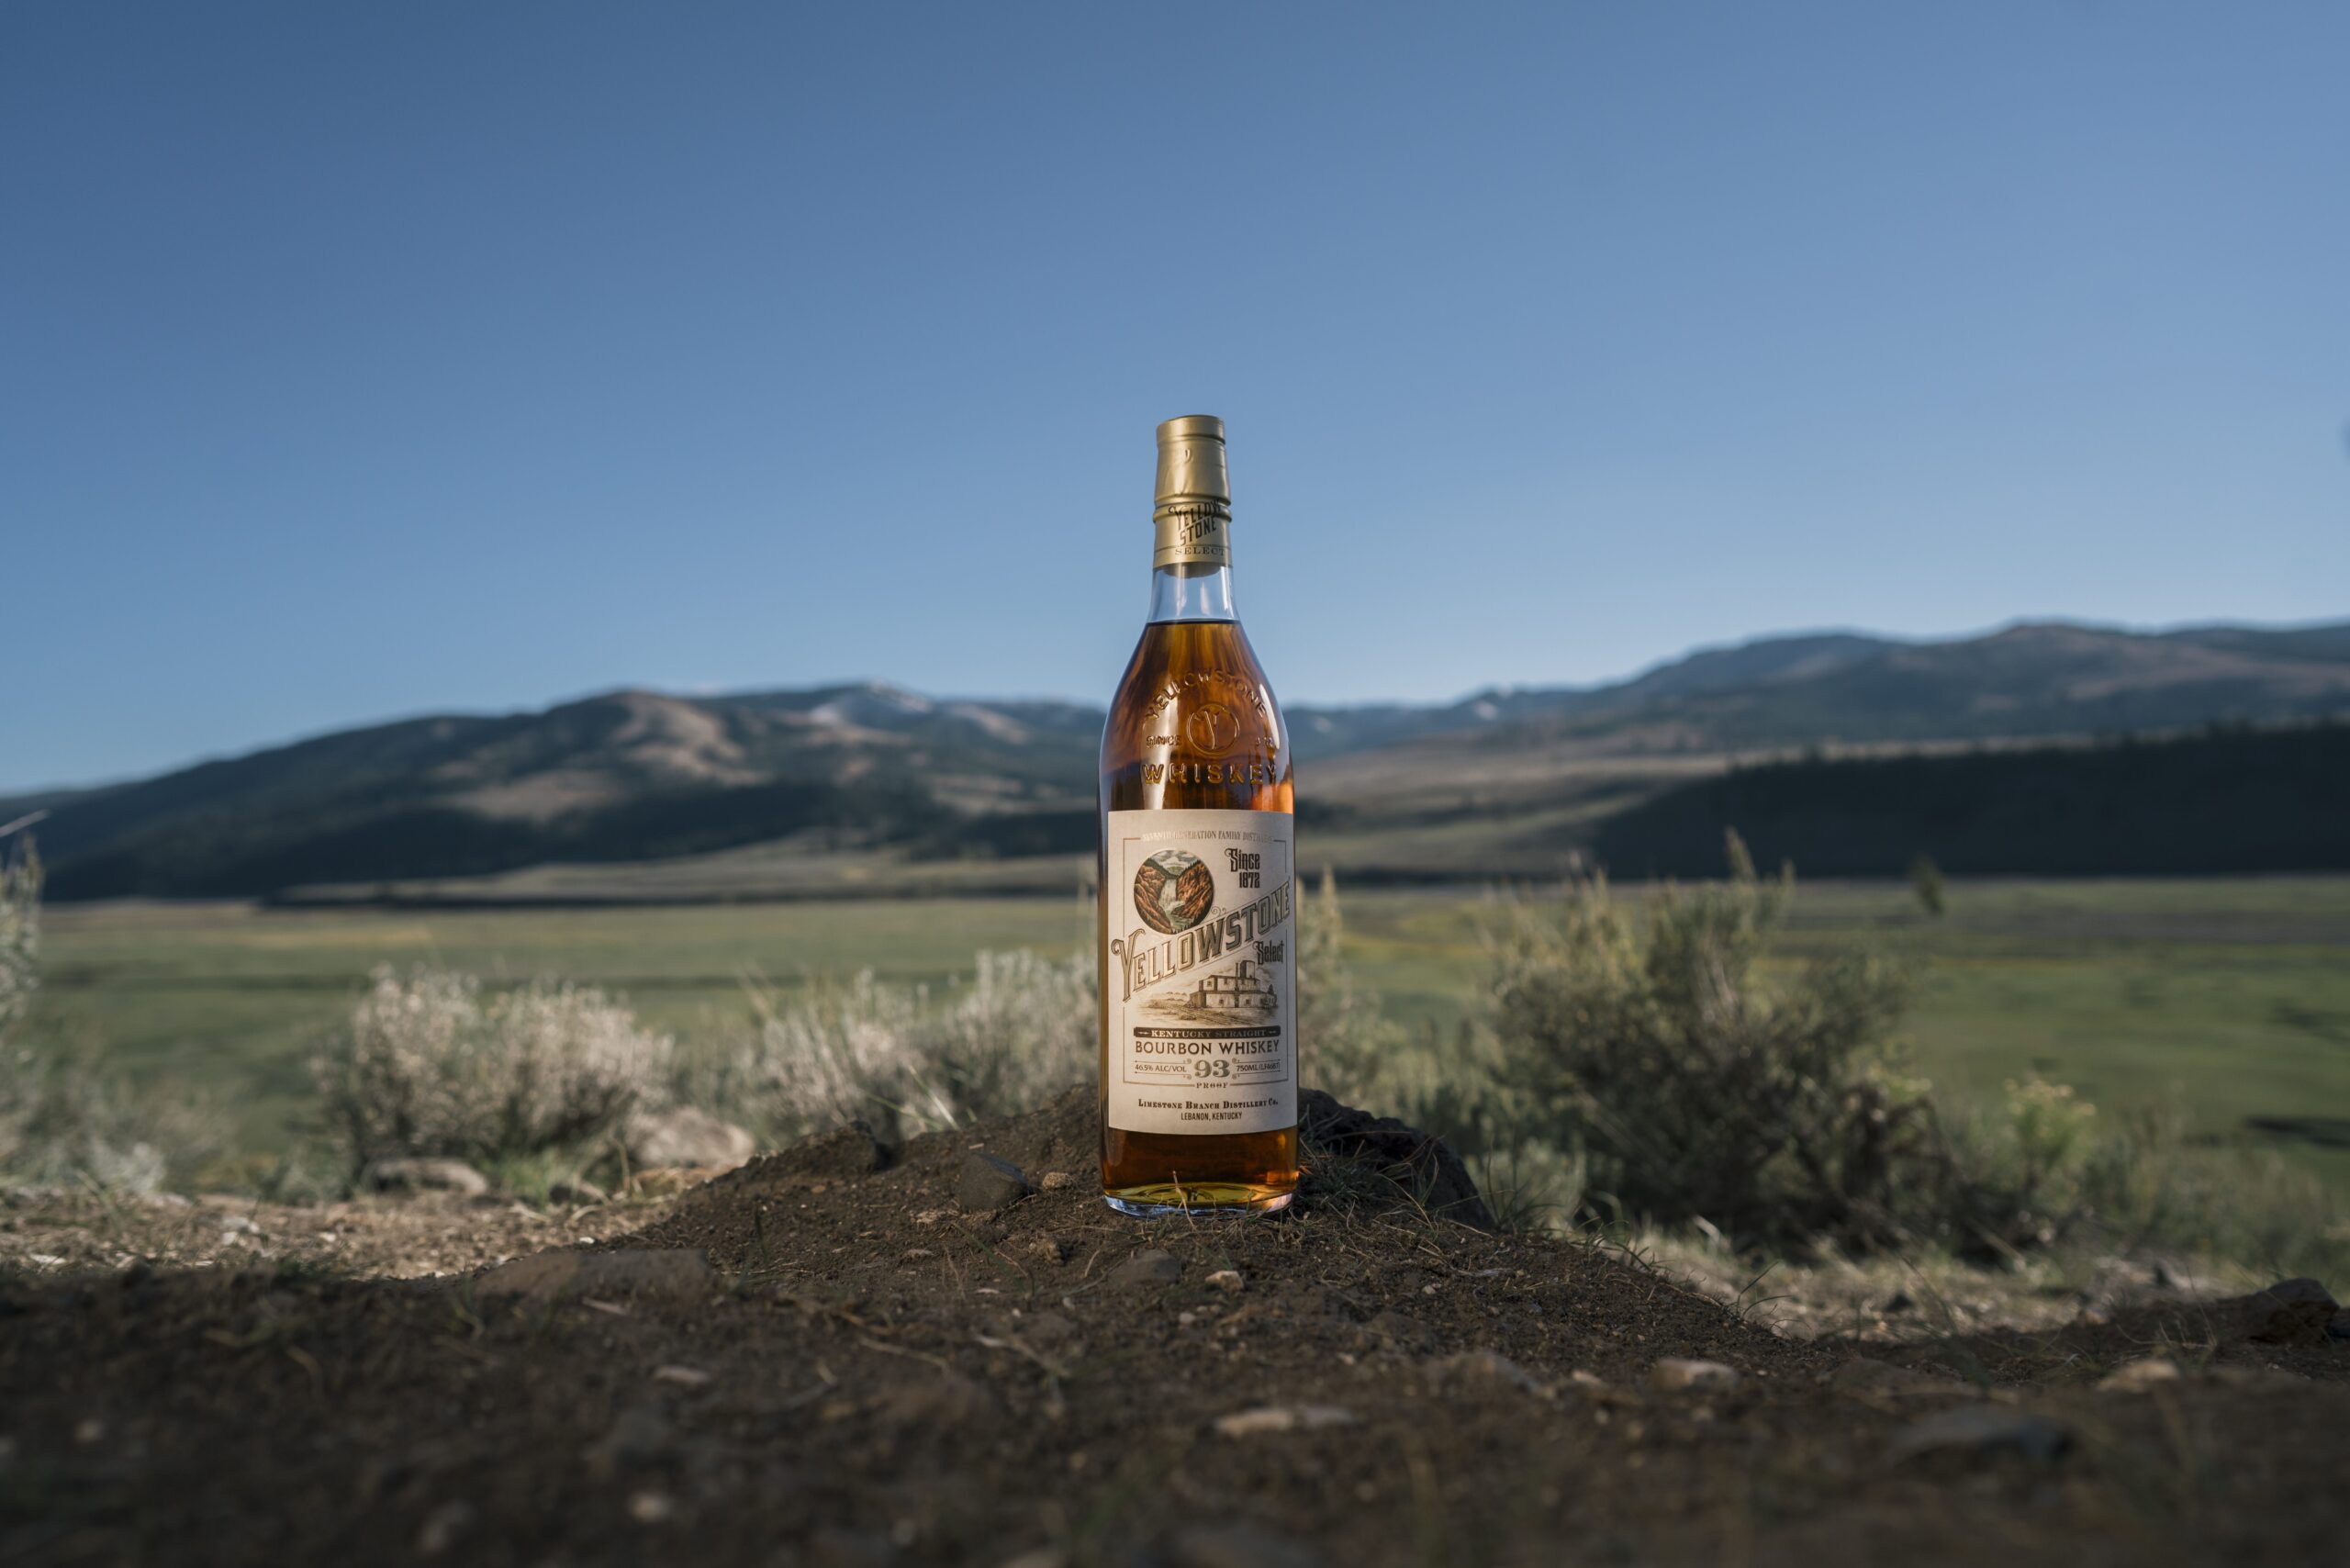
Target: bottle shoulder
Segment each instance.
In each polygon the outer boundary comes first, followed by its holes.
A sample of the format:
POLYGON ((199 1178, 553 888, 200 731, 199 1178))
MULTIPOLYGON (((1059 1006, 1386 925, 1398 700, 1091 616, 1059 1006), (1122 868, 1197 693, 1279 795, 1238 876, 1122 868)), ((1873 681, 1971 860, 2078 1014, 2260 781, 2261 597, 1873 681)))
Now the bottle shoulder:
POLYGON ((1291 770, 1289 736, 1276 696, 1238 622, 1154 622, 1147 624, 1117 688, 1105 725, 1101 757, 1104 807, 1124 808, 1126 796, 1148 795, 1131 803, 1162 808, 1232 805, 1244 809, 1287 810, 1291 770))

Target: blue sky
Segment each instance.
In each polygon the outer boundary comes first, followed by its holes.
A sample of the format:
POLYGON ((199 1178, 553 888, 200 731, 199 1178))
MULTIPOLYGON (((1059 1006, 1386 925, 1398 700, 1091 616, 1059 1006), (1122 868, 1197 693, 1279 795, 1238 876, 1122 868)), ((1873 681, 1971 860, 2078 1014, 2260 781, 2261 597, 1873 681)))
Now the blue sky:
POLYGON ((1292 700, 1446 698, 1482 685, 1602 678, 1700 643, 1829 624, 1934 635, 2056 613, 2132 624, 2350 613, 2349 9, 2322 5, 778 6, 485 4, 15 5, 0 7, 0 549, 12 665, 0 787, 109 777, 405 712, 516 708, 621 684, 730 689, 877 676, 934 691, 1106 697, 1146 602, 1152 424, 1179 412, 1218 412, 1231 427, 1241 607, 1278 686, 1292 700))

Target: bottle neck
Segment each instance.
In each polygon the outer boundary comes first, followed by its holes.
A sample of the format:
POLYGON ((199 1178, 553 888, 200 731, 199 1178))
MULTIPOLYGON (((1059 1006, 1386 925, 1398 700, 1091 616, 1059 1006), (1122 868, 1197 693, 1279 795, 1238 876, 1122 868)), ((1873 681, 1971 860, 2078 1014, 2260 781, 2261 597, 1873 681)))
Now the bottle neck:
POLYGON ((1149 622, 1236 622, 1229 566, 1192 563, 1160 566, 1153 571, 1149 622))

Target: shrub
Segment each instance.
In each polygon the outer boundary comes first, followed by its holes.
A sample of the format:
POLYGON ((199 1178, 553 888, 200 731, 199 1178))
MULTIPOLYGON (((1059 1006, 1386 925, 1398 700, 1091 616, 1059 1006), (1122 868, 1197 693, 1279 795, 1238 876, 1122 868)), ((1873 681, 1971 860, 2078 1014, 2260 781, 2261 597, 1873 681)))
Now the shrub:
POLYGON ((19 837, 0 864, 0 1181, 38 1185, 92 1185, 109 1191, 151 1192, 201 1163, 220 1146, 218 1118, 207 1100, 183 1095, 169 1100, 135 1092, 122 1076, 107 1069, 94 1051, 36 1050, 8 1043, 30 1010, 39 989, 40 864, 28 838, 19 837))
POLYGON ((1053 961, 1024 952, 979 954, 974 978, 957 984, 943 1004, 934 1006, 926 987, 890 985, 863 971, 845 983, 818 980, 794 998, 754 989, 756 1028, 686 1073, 686 1095, 696 1103, 746 1121, 778 1141, 859 1118, 893 1139, 1023 1110, 1093 1076, 1099 1053, 1095 975, 1090 956, 1053 961))
POLYGON ((28 839, 18 838, 14 851, 0 856, 0 1043, 4 1041, 29 1010, 39 982, 39 968, 40 864, 28 839))
POLYGON ((1869 1246, 1898 1238, 1904 1184, 1933 1156, 1933 1127, 1923 1087, 1897 1073, 1892 1036, 1908 997, 1904 975, 1876 954, 1857 950, 1828 956, 1778 984, 1764 977, 1759 960, 1792 892, 1792 874, 1762 882, 1733 834, 1727 883, 1662 891, 1640 920, 1612 897, 1604 878, 1577 882, 1550 919, 1522 912, 1498 943, 1489 1005, 1497 1071, 1523 1100, 1526 1129, 1555 1148, 1586 1155, 1589 1179, 1626 1213, 1666 1223, 1702 1220, 1756 1240, 1830 1236, 1869 1246))
POLYGON ((1946 912, 1946 891, 1944 879, 1939 867, 1930 856, 1920 853, 1910 863, 1908 875, 1913 892, 1925 913, 1938 918, 1946 912))
POLYGON ((1302 1074, 1341 1099, 1364 1105, 1392 1103, 1392 1078, 1404 1055, 1402 1034, 1385 1016, 1377 995, 1364 988, 1344 958, 1342 920, 1333 872, 1324 869, 1315 899, 1301 902, 1298 935, 1297 1015, 1302 1074))
POLYGON ((52 1057, 20 1049, 0 1053, 0 1170, 10 1182, 46 1186, 91 1184, 104 1189, 144 1193, 159 1190, 166 1180, 168 1161, 140 1108, 118 1081, 86 1059, 52 1057))
POLYGON ((487 1163, 576 1147, 615 1129, 632 1108, 660 1099, 671 1067, 672 1041, 641 1027, 630 1011, 594 990, 543 980, 484 1002, 475 978, 419 967, 404 978, 386 966, 375 970, 370 990, 355 1007, 349 1030, 312 1062, 329 1125, 355 1168, 373 1159, 406 1155, 452 1156, 487 1163))

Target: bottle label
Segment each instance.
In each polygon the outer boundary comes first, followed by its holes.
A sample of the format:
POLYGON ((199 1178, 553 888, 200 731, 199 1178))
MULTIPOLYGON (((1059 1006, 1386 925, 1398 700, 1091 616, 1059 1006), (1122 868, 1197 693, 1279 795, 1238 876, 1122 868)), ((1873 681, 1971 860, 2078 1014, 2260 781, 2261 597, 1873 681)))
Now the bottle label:
POLYGON ((1229 514, 1219 507, 1178 505, 1161 507, 1155 516, 1154 569, 1187 565, 1209 567, 1230 566, 1229 514))
POLYGON ((1296 1126, 1296 1065, 1293 817, 1286 812, 1237 810, 1147 810, 1107 812, 1104 898, 1109 907, 1101 978, 1108 1031, 1106 1103, 1109 1126, 1132 1132, 1217 1135, 1282 1130, 1296 1126))

